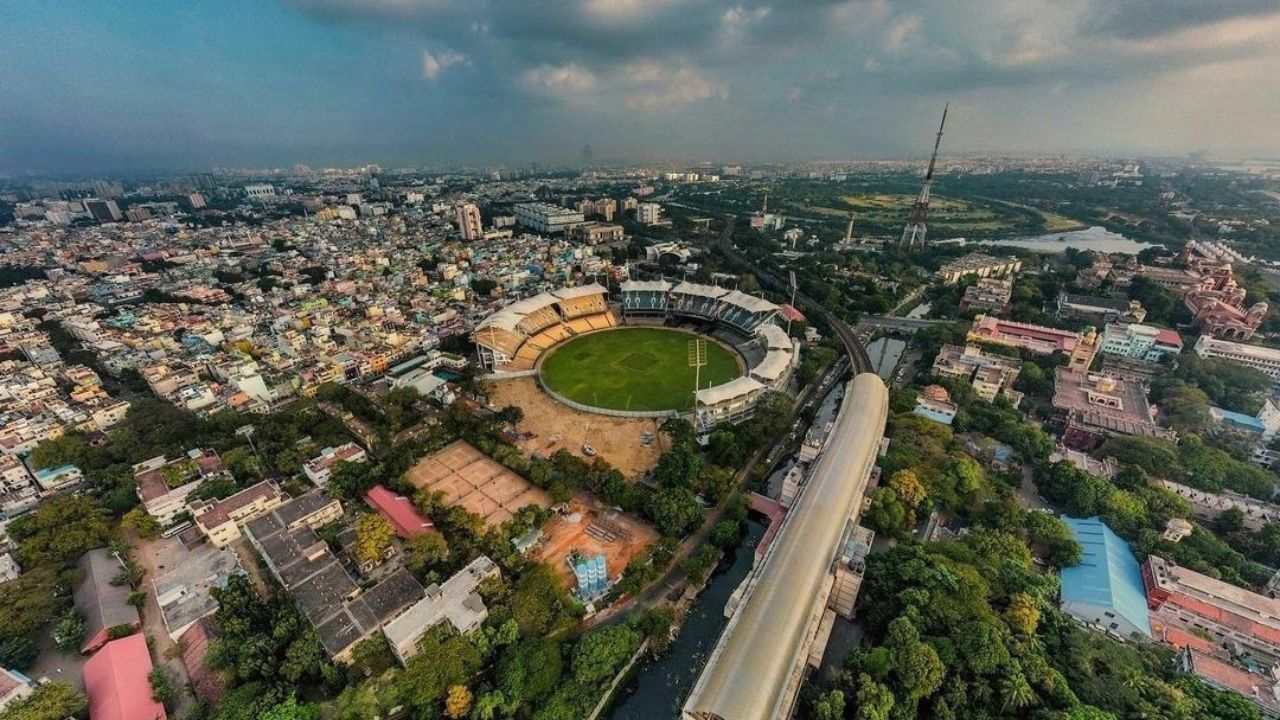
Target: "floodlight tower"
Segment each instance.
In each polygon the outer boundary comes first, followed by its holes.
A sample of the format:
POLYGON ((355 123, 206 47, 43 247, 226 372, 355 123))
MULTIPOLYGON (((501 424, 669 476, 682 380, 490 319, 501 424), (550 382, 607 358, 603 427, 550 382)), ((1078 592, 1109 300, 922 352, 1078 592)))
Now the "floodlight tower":
POLYGON ((908 221, 904 229, 900 244, 906 251, 913 251, 918 246, 921 251, 925 248, 927 229, 926 220, 930 199, 931 185, 935 168, 937 155, 941 140, 949 107, 949 102, 945 107, 935 141, 935 146, 928 164, 922 188, 914 204, 908 221))
POLYGON ((692 404, 695 421, 697 420, 697 402, 696 397, 700 387, 700 369, 707 364, 707 347, 705 338, 698 338, 688 341, 688 366, 695 368, 695 381, 693 402, 692 404))

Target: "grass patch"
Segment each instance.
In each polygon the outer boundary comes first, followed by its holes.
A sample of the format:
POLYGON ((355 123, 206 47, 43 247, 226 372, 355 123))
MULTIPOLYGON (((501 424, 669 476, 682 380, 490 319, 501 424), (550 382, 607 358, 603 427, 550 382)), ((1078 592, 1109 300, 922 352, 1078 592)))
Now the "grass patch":
MULTIPOLYGON (((555 348, 542 363, 540 373, 545 384, 555 392, 577 402, 604 408, 643 411, 689 409, 692 404, 695 370, 688 365, 688 343, 695 337, 687 333, 663 328, 621 328, 576 337, 555 348)), ((723 384, 741 375, 737 355, 717 343, 707 340, 707 365, 702 368, 699 380, 702 388, 723 384)))

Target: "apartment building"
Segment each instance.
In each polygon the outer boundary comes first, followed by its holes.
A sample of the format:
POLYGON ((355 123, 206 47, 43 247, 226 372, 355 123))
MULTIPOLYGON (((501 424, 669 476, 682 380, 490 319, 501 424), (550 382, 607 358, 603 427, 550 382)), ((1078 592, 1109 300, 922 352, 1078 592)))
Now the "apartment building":
POLYGON ((1103 353, 1150 362, 1159 362, 1166 358, 1176 357, 1182 350, 1182 341, 1180 335, 1174 330, 1136 323, 1110 323, 1105 326, 1101 350, 1103 353))

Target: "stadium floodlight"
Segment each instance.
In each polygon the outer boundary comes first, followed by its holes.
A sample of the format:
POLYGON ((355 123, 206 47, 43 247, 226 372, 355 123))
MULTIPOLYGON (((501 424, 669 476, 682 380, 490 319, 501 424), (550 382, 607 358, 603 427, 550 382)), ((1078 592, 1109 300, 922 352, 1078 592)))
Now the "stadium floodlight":
POLYGON ((696 412, 696 395, 700 387, 700 369, 707 364, 707 347, 705 338, 698 338, 688 341, 688 364, 695 369, 694 408, 696 412))

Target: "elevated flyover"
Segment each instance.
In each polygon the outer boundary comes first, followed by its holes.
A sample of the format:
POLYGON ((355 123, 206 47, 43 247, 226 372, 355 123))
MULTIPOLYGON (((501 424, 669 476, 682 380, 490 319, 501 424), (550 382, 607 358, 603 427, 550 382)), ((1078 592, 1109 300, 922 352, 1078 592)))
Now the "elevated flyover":
POLYGON ((875 462, 887 418, 888 392, 878 376, 863 371, 849 382, 839 414, 817 460, 808 483, 766 555, 749 580, 744 597, 723 632, 702 673, 682 708, 684 720, 778 720, 790 716, 833 582, 833 563, 860 507, 866 484, 875 462))

